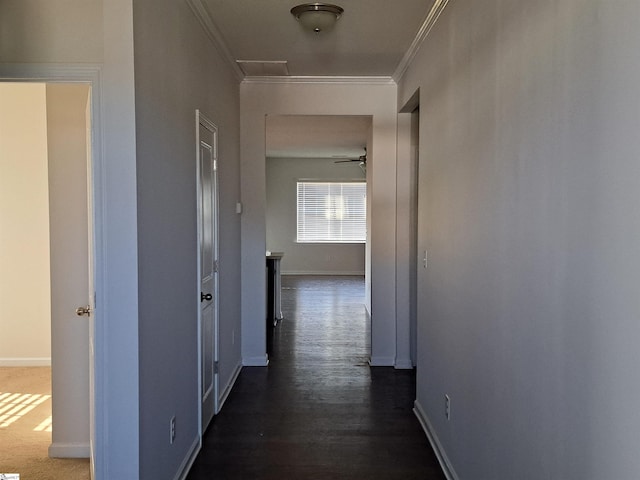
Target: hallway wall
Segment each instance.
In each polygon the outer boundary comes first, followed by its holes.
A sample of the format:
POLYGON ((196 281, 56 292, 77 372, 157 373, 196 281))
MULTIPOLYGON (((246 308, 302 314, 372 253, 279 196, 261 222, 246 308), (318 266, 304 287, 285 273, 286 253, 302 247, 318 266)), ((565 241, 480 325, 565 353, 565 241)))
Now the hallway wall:
POLYGON ((54 61, 69 63, 97 63, 103 61, 105 53, 103 49, 103 36, 105 32, 103 4, 102 0, 65 0, 63 4, 46 0, 21 0, 17 1, 5 1, 0 4, 0 62, 43 63, 54 61))
POLYGON ((134 20, 132 0, 67 0, 58 3, 45 0, 27 0, 16 2, 0 2, 0 78, 57 78, 68 73, 92 78, 97 88, 95 95, 97 145, 95 201, 102 223, 97 226, 97 247, 102 253, 96 272, 97 291, 96 328, 96 478, 136 478, 161 468, 161 476, 178 471, 189 447, 194 445, 195 339, 192 326, 181 329, 195 314, 193 305, 176 315, 176 308, 190 302, 184 292, 195 283, 195 220, 195 108, 200 108, 220 126, 221 226, 221 275, 221 337, 229 340, 221 345, 221 384, 233 377, 239 362, 239 223, 234 204, 239 199, 238 146, 238 85, 227 64, 212 54, 211 44, 185 2, 136 2, 136 38, 138 97, 134 98, 134 20), (165 454, 168 424, 163 415, 168 411, 178 412, 177 439, 174 449, 150 467, 149 460, 158 442, 165 454), (166 147, 154 163, 153 140, 166 147), (161 312, 153 302, 160 297, 170 308, 161 312), (168 118, 155 118, 156 108, 169 113, 168 118), (139 323, 139 301, 148 309, 139 323), (176 173, 171 184, 161 175, 176 173), (136 132, 136 107, 140 107, 138 128, 136 132), (171 391, 166 398, 158 394, 165 388, 171 391), (165 298, 156 295, 174 287, 165 298), (140 148, 141 160, 136 162, 136 147, 140 148), (176 361, 165 370, 157 367, 176 361), (145 284, 139 293, 139 276, 145 284), (150 418, 159 411, 163 419, 150 418), (187 383, 186 394, 179 389, 187 383), (160 69, 164 75, 152 76, 160 69))
POLYGON ((197 277, 196 121, 195 110, 199 110, 218 126, 219 226, 219 296, 220 390, 225 391, 240 366, 240 220, 234 209, 240 197, 239 162, 239 102, 238 81, 226 60, 220 56, 186 2, 142 0, 134 3, 138 220, 140 365, 141 478, 173 478, 180 473, 191 455, 199 445, 199 369, 197 319, 199 304, 199 283, 197 277), (176 441, 172 444, 168 441, 171 416, 176 418, 176 441))
POLYGON ((552 478, 565 480, 632 479, 640 472, 639 360, 640 310, 636 286, 640 285, 640 210, 636 207, 640 199, 640 115, 637 100, 640 81, 639 30, 640 4, 635 1, 580 0, 508 2, 491 0, 480 2, 450 2, 398 86, 401 106, 420 88, 420 250, 428 249, 428 268, 419 270, 419 339, 417 407, 459 479, 475 480, 552 478), (451 397, 451 420, 444 418, 444 394, 451 397))
POLYGON ((95 99, 97 145, 95 199, 101 222, 96 231, 96 242, 101 254, 96 269, 97 318, 96 327, 95 430, 96 478, 137 478, 139 470, 138 452, 139 448, 137 251, 135 143, 133 89, 132 0, 66 0, 60 3, 46 0, 0 1, 0 79, 25 78, 47 80, 68 76, 94 82, 97 88, 95 99))

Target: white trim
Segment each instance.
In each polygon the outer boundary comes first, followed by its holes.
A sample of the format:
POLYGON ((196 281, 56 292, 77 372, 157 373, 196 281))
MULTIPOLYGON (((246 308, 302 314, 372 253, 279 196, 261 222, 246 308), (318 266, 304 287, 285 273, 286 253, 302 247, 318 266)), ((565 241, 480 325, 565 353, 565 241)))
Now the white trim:
MULTIPOLYGON (((96 460, 92 467, 96 469, 94 478, 106 478, 105 465, 109 457, 107 435, 108 415, 106 375, 109 359, 105 346, 107 321, 100 321, 107 318, 106 285, 105 277, 107 270, 106 259, 104 253, 107 233, 104 228, 105 211, 104 160, 103 144, 102 91, 102 67, 98 64, 78 64, 50 63, 44 64, 0 63, 0 80, 18 82, 69 83, 85 83, 91 85, 92 169, 92 183, 90 187, 93 198, 93 247, 94 265, 94 286, 100 307, 94 311, 95 330, 94 335, 94 392, 90 392, 90 400, 93 404, 94 420, 89 423, 95 426, 95 431, 90 434, 94 441, 93 447, 96 460)), ((89 444, 85 457, 89 457, 92 451, 89 444)), ((52 445, 55 451, 59 445, 52 445)))
POLYGON ((200 23, 208 37, 229 65, 235 76, 240 82, 244 78, 244 74, 238 65, 225 40, 212 18, 207 8, 204 4, 202 0, 185 0, 200 23))
POLYGON ((235 368, 233 373, 229 381, 221 393, 219 397, 218 404, 218 412, 221 410, 225 402, 232 390, 238 377, 241 372, 242 368, 242 364, 238 363, 235 368))
POLYGON ((200 135, 200 117, 199 110, 195 109, 195 130, 196 136, 195 140, 196 184, 196 196, 197 200, 196 207, 197 227, 195 248, 196 254, 196 290, 194 293, 194 299, 196 303, 197 317, 196 315, 197 329, 197 352, 198 406, 198 433, 199 443, 201 444, 204 432, 202 428, 203 401, 203 397, 202 393, 203 389, 203 365, 202 358, 203 354, 202 343, 202 312, 198 296, 201 291, 201 235, 201 188, 200 135))
POLYGON ((447 5, 450 0, 435 0, 434 4, 425 19, 411 45, 403 57, 392 76, 395 82, 399 82, 402 77, 413 60, 419 49, 429 34, 431 30, 436 23, 439 17, 447 5))
POLYGON ((405 369, 405 370, 409 369, 413 369, 414 366, 410 358, 400 359, 396 358, 394 366, 395 369, 405 369))
POLYGON ((280 274, 283 276, 287 275, 306 276, 364 276, 366 272, 362 271, 287 271, 280 274))
POLYGON ((395 358, 393 357, 382 357, 378 356, 380 357, 371 357, 368 363, 370 367, 379 367, 394 366, 395 362, 395 358))
POLYGON ((32 358, 0 358, 0 367, 51 367, 51 357, 46 357, 38 358, 37 356, 32 358))
POLYGON ((458 477, 439 440, 433 428, 417 399, 414 403, 414 413, 421 425, 441 466, 444 474, 447 480, 458 480, 458 477))
POLYGON ((53 442, 48 449, 48 454, 50 458, 90 458, 90 447, 88 443, 57 443, 53 442))
MULTIPOLYGON (((264 356, 259 356, 244 358, 242 360, 242 366, 248 366, 246 367, 256 366, 265 367, 269 365, 268 355, 265 354, 264 356)), ((266 318, 265 321, 266 324, 266 318)))
POLYGON ((242 81, 243 84, 347 84, 370 85, 395 85, 395 81, 393 77, 385 76, 285 76, 253 76, 251 77, 245 77, 242 81))
POLYGON ((199 435, 194 441, 191 446, 187 455, 180 466, 173 480, 186 480, 190 470, 198 455, 200 451, 202 443, 199 435))

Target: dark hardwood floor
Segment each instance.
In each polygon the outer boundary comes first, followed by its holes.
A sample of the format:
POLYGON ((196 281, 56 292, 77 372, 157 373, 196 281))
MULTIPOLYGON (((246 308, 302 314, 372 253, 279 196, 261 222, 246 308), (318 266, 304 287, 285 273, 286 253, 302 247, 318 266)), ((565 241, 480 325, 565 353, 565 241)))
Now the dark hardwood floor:
POLYGON ((412 410, 415 393, 415 374, 411 371, 368 367, 369 345, 369 327, 364 305, 364 283, 362 277, 308 277, 284 276, 283 281, 283 321, 270 331, 268 348, 270 361, 269 368, 244 368, 222 410, 214 419, 205 435, 203 447, 187 480, 220 479, 356 479, 441 480, 445 479, 431 448, 412 410))

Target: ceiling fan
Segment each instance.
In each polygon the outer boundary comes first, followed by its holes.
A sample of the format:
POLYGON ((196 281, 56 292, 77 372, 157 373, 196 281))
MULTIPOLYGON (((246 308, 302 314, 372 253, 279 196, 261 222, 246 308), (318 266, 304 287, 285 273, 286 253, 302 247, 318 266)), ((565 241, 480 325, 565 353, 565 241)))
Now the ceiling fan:
POLYGON ((336 158, 340 158, 340 160, 335 160, 334 163, 341 163, 358 162, 362 164, 366 165, 367 158, 366 147, 364 149, 365 153, 364 154, 354 158, 352 157, 333 157, 336 158))

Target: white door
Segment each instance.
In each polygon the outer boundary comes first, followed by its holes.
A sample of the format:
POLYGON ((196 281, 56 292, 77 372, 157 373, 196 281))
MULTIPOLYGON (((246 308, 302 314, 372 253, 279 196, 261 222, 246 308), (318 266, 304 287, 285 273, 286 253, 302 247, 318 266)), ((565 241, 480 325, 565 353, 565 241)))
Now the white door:
POLYGON ((217 361, 218 311, 218 244, 217 239, 218 227, 217 150, 217 128, 197 111, 198 145, 199 226, 199 318, 201 386, 201 427, 203 433, 217 411, 218 383, 217 361))
POLYGON ((86 124, 87 177, 88 192, 87 193, 87 213, 88 229, 87 233, 88 247, 88 307, 90 312, 89 323, 89 362, 90 430, 90 462, 91 478, 95 478, 96 453, 95 408, 95 321, 96 313, 95 297, 96 290, 94 278, 95 270, 94 261, 95 263, 94 217, 93 186, 93 157, 92 112, 91 93, 90 91, 85 112, 86 124))
POLYGON ((47 87, 48 148, 51 273, 51 286, 53 429, 49 455, 53 457, 85 457, 91 455, 91 423, 93 398, 91 394, 91 377, 94 365, 90 362, 93 346, 90 336, 93 329, 93 250, 91 246, 91 191, 91 141, 90 88, 88 84, 50 83, 47 87))

